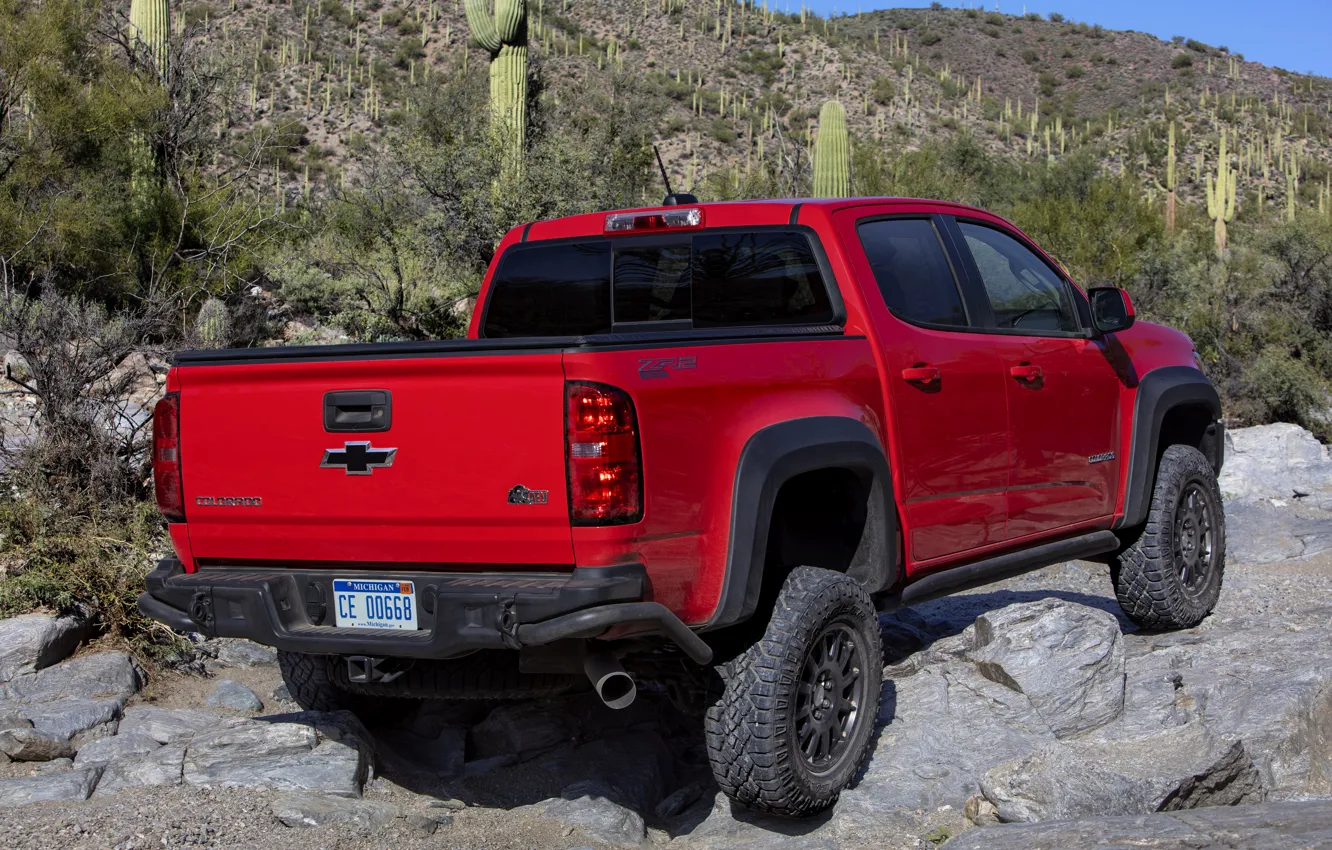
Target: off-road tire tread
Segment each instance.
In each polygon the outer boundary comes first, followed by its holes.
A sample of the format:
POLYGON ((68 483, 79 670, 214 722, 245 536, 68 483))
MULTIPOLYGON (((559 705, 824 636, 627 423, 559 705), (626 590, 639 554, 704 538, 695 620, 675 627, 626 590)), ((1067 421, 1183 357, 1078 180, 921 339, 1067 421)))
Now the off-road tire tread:
POLYGON ((1136 537, 1121 551, 1112 567, 1112 578, 1117 598, 1125 614, 1142 628, 1150 630, 1177 630, 1196 627, 1215 608, 1222 582, 1225 558, 1225 527, 1223 502, 1213 469, 1204 455, 1196 448, 1184 445, 1171 445, 1166 449, 1159 464, 1147 520, 1136 537), (1187 595, 1180 582, 1173 558, 1174 519, 1181 491, 1187 482, 1197 479, 1211 490, 1215 522, 1216 561, 1209 591, 1200 598, 1187 595))
POLYGON ((872 732, 853 759, 839 771, 845 779, 825 789, 810 789, 799 769, 790 763, 784 714, 788 700, 792 703, 807 644, 828 620, 847 613, 860 625, 867 664, 861 675, 869 677, 868 704, 861 706, 861 719, 872 731, 879 707, 882 670, 881 637, 874 605, 862 585, 844 574, 809 566, 792 569, 778 598, 763 638, 717 670, 726 684, 720 699, 708 708, 705 720, 706 742, 713 773, 722 791, 738 802, 755 810, 795 817, 810 815, 835 803, 844 785, 859 774, 871 750, 872 732))
POLYGON ((376 684, 353 683, 349 680, 345 663, 329 665, 329 676, 333 684, 343 691, 371 697, 399 697, 492 700, 522 699, 558 695, 569 691, 587 679, 576 674, 523 673, 518 666, 518 652, 509 650, 480 651, 460 659, 418 661, 393 682, 376 684))
POLYGON ((330 667, 327 656, 292 652, 279 650, 277 654, 280 672, 293 700, 305 710, 327 712, 342 710, 350 710, 358 714, 367 706, 354 695, 337 688, 330 679, 328 673, 330 667))

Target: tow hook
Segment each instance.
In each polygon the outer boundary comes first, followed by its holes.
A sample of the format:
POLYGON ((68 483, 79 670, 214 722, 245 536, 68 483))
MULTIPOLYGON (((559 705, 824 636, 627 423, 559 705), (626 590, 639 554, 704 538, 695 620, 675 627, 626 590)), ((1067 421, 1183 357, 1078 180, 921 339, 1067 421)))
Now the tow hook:
POLYGON ((519 624, 516 612, 514 609, 515 601, 512 597, 501 601, 500 608, 496 618, 496 626, 502 643, 509 649, 520 649, 522 645, 517 634, 519 624))
POLYGON ((399 677, 410 668, 412 662, 400 659, 354 655, 346 657, 348 668, 348 678, 350 682, 360 684, 383 684, 391 682, 399 677))

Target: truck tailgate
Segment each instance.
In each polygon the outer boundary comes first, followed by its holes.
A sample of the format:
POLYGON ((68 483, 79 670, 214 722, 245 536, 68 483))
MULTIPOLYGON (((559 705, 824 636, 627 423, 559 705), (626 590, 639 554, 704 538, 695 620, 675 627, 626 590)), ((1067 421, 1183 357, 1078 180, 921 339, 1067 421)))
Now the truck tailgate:
POLYGON ((487 354, 482 343, 463 344, 454 350, 414 357, 273 359, 269 362, 186 362, 179 367, 181 464, 189 541, 194 557, 203 564, 276 563, 394 565, 553 567, 573 565, 566 485, 562 354, 556 349, 487 354), (325 405, 328 392, 383 390, 391 396, 391 426, 375 432, 331 432, 325 429, 325 405))

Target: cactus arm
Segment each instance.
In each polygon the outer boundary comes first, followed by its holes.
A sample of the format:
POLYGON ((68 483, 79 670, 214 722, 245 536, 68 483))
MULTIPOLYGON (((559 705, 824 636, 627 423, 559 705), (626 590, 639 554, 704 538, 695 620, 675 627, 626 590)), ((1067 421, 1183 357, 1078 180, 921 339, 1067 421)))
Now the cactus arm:
POLYGON ((500 37, 491 13, 489 0, 466 0, 465 7, 467 20, 473 36, 477 43, 492 54, 498 53, 501 47, 500 37))
POLYGON ((169 0, 132 0, 130 10, 130 25, 135 36, 147 46, 153 57, 159 73, 163 76, 167 74, 168 51, 168 37, 170 30, 170 11, 169 0))
POLYGON ((525 31, 526 25, 526 0, 496 0, 495 22, 500 42, 508 44, 526 43, 525 31))

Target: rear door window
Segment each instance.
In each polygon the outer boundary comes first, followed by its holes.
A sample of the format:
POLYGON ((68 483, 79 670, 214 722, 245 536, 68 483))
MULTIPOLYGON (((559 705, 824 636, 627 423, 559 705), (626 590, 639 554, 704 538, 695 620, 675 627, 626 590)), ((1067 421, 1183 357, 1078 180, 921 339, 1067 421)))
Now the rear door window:
POLYGON ((609 332, 611 326, 610 303, 611 281, 611 247, 608 239, 591 242, 515 245, 505 253, 494 276, 485 309, 482 336, 492 338, 541 336, 576 336, 609 332))
POLYGON ((869 263, 886 304, 894 314, 912 323, 939 326, 966 326, 968 321, 957 282, 932 221, 923 219, 887 219, 864 222, 857 229, 869 263))
POLYGON ((608 332, 625 324, 647 331, 655 324, 673 329, 827 324, 838 318, 811 238, 801 231, 764 230, 760 231, 720 230, 688 234, 580 242, 519 244, 510 248, 501 260, 490 287, 482 329, 483 337, 538 336, 574 336, 608 332))

